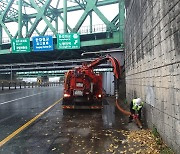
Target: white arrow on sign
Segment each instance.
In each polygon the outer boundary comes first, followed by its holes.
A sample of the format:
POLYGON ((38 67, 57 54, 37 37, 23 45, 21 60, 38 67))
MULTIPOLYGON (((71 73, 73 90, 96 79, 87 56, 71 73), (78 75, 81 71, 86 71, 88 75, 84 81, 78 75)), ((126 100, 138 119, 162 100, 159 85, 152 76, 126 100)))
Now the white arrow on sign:
POLYGON ((75 40, 74 43, 75 46, 78 42, 78 40, 75 40))

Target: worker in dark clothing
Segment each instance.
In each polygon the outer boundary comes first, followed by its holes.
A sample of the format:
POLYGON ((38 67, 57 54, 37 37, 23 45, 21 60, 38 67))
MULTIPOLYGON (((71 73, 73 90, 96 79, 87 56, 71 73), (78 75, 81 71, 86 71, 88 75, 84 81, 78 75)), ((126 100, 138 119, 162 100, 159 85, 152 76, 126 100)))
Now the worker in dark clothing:
POLYGON ((141 111, 144 103, 142 102, 140 98, 136 98, 138 99, 133 99, 130 104, 130 111, 132 115, 129 116, 129 122, 132 122, 132 120, 134 117, 132 116, 136 116, 137 113, 138 119, 141 119, 141 111))

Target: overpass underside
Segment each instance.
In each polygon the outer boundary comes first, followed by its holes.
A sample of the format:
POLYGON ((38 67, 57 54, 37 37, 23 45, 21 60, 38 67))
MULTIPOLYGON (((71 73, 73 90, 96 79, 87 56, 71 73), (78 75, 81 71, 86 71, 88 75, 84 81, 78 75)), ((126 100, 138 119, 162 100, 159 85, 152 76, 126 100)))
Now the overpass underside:
MULTIPOLYGON (((82 57, 82 53, 87 52, 101 51, 104 50, 115 48, 123 47, 123 43, 119 43, 124 41, 123 40, 123 34, 118 31, 115 32, 104 32, 100 33, 88 34, 80 35, 81 47, 80 49, 76 49, 72 50, 71 49, 67 50, 62 50, 54 49, 53 51, 39 52, 21 53, 15 54, 9 53, 9 48, 11 48, 11 44, 4 44, 0 47, 2 47, 1 53, 2 52, 5 54, 0 54, 0 64, 21 63, 35 62, 48 61, 64 60, 73 59, 79 59, 89 57, 85 56, 82 57)), ((96 54, 92 54, 91 57, 95 57, 98 55, 96 54)), ((53 42, 57 43, 55 37, 53 42)))

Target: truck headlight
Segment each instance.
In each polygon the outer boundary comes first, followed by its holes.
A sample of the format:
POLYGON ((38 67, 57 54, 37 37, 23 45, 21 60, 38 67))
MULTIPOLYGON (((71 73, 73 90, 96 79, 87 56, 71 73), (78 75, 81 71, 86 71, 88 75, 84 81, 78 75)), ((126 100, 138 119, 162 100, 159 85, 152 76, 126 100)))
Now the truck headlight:
POLYGON ((70 94, 64 94, 64 97, 70 97, 70 94))
POLYGON ((100 94, 99 93, 98 98, 101 98, 103 96, 100 94))

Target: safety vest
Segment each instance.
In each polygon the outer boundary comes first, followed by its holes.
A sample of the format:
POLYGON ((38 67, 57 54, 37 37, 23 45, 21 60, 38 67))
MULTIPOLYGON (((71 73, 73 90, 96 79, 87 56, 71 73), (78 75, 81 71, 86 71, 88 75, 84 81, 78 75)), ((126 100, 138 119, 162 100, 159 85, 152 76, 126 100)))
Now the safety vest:
POLYGON ((136 111, 138 111, 142 108, 144 103, 142 102, 141 101, 140 105, 136 105, 136 99, 133 99, 133 105, 132 109, 136 111))

